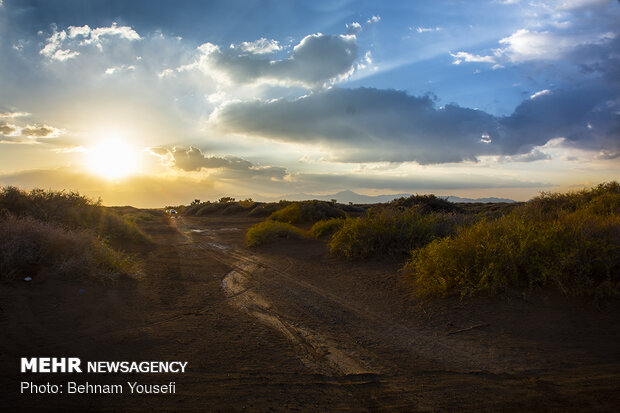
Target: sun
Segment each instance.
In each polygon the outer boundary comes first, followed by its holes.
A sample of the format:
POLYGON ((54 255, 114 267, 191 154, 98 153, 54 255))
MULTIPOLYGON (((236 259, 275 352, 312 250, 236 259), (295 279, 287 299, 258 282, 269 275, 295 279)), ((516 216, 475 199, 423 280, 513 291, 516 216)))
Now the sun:
POLYGON ((117 180, 128 176, 137 172, 139 165, 139 152, 129 144, 118 138, 113 138, 103 139, 100 143, 87 151, 87 167, 94 173, 109 180, 117 180))

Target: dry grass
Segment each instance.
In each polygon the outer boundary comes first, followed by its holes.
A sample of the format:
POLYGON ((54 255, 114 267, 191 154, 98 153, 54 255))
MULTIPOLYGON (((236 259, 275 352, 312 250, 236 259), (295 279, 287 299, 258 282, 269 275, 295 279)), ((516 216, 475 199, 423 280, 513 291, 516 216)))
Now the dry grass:
POLYGON ((115 250, 86 230, 67 230, 56 224, 43 222, 30 217, 16 217, 6 213, 0 220, 0 278, 7 280, 29 276, 34 277, 41 275, 78 278, 86 276, 104 281, 123 276, 135 277, 141 274, 139 264, 130 256, 115 250))

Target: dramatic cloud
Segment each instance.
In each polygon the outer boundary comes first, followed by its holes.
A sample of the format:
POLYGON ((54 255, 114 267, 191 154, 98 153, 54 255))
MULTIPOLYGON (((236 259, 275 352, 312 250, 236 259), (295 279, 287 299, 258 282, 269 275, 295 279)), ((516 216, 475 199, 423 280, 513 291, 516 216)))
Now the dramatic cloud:
POLYGON ((620 149, 620 117, 617 113, 620 109, 620 104, 614 100, 620 91, 618 85, 594 83, 577 88, 558 90, 538 95, 534 98, 524 100, 514 111, 512 115, 501 119, 504 152, 511 154, 523 153, 535 146, 541 146, 554 138, 563 137, 566 145, 593 150, 616 151, 620 149))
POLYGON ((602 107, 598 104, 615 95, 612 90, 574 89, 545 94, 523 101, 509 117, 496 117, 482 111, 450 105, 437 109, 430 97, 414 97, 400 91, 371 89, 339 89, 335 88, 293 101, 279 100, 264 102, 231 103, 222 107, 214 113, 210 121, 223 131, 257 136, 280 141, 320 145, 329 149, 334 160, 345 162, 415 161, 421 164, 472 161, 483 155, 511 155, 528 154, 534 147, 543 145, 552 138, 563 137, 569 145, 590 149, 615 150, 619 148, 618 117, 615 107, 602 107))
POLYGON ((149 149, 153 154, 161 158, 172 167, 178 169, 185 171, 199 171, 203 169, 221 169, 225 177, 245 177, 258 176, 273 179, 281 179, 288 174, 285 168, 275 167, 271 166, 265 167, 256 166, 246 160, 235 157, 217 157, 205 155, 200 149, 193 147, 188 149, 178 148, 169 149, 167 148, 156 147, 149 149))
POLYGON ((289 58, 278 60, 272 60, 252 54, 244 53, 250 49, 259 50, 257 45, 252 46, 248 44, 244 47, 223 49, 216 45, 210 43, 206 43, 198 47, 199 55, 195 62, 178 68, 177 71, 184 71, 194 69, 198 69, 209 75, 231 82, 244 83, 252 83, 258 81, 263 81, 288 85, 299 85, 307 87, 317 87, 346 77, 351 74, 354 69, 354 64, 358 57, 358 49, 355 35, 324 35, 319 33, 306 36, 293 50, 289 58))

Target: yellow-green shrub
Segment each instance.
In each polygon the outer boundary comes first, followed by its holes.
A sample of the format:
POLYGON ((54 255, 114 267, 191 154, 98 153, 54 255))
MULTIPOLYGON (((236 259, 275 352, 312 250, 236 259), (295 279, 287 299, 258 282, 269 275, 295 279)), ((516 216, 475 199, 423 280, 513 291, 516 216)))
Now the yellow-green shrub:
POLYGON ((326 235, 331 235, 340 229, 344 224, 345 220, 342 218, 330 218, 332 219, 317 221, 312 227, 310 231, 311 235, 315 238, 319 238, 326 235))
POLYGON ((274 242, 281 239, 299 239, 304 237, 305 235, 302 230, 290 224, 268 220, 250 227, 246 234, 246 244, 251 247, 274 242))
POLYGON ((347 215, 339 208, 338 208, 331 203, 324 201, 311 200, 313 201, 303 201, 291 203, 283 208, 278 210, 271 214, 270 219, 277 221, 289 223, 311 223, 330 218, 343 218, 347 215))
POLYGON ((365 217, 353 218, 347 218, 344 222, 341 229, 334 234, 329 244, 331 253, 349 258, 367 258, 378 255, 404 255, 413 249, 426 244, 437 237, 442 237, 452 233, 456 226, 465 218, 455 214, 435 213, 425 214, 413 208, 402 211, 391 209, 381 209, 369 212, 365 217))
POLYGON ((411 259, 404 268, 404 278, 419 296, 442 295, 452 289, 467 294, 483 291, 493 293, 508 289, 555 288, 569 295, 616 296, 620 293, 620 216, 616 213, 620 200, 614 193, 615 189, 612 185, 602 189, 601 185, 591 191, 585 191, 575 194, 544 195, 533 200, 531 204, 495 221, 482 221, 468 227, 460 228, 454 236, 436 240, 425 247, 412 251, 411 259))

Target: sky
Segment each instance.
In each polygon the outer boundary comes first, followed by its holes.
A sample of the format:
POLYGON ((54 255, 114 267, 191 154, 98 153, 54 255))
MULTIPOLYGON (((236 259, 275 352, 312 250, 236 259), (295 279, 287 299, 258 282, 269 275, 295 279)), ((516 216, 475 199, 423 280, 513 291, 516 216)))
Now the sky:
POLYGON ((359 1, 313 1, 65 0, 0 0, 0 185, 77 191, 107 204, 158 207, 231 196, 239 199, 276 200, 291 194, 329 194, 348 189, 362 194, 431 193, 475 198, 494 196, 526 201, 539 193, 572 190, 620 178, 620 2, 615 0, 359 1))

